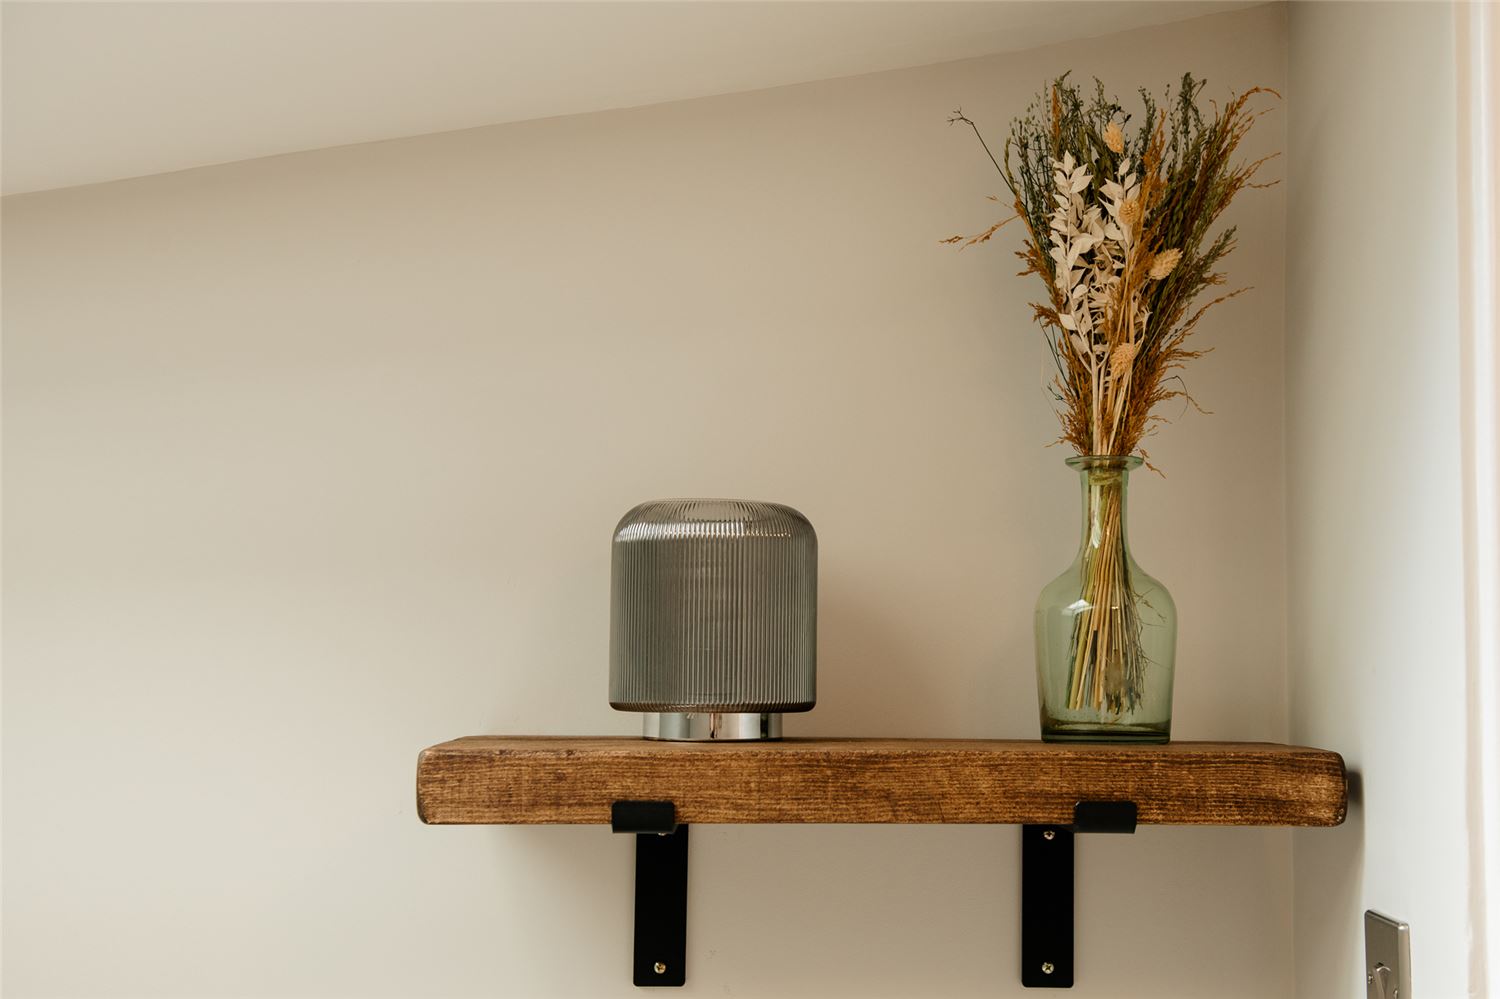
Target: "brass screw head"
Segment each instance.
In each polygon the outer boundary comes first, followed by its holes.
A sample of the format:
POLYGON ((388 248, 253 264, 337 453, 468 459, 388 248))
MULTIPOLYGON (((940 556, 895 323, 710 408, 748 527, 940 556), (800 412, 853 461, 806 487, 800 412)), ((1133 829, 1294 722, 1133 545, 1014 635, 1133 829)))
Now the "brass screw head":
POLYGON ((1054 965, 1050 962, 1044 962, 1041 967, 1042 973, 1049 975, 1053 973, 1055 969, 1054 965))
POLYGON ((1046 830, 1042 833, 1044 840, 1052 841, 1055 837, 1055 832, 1052 830, 1046 830))
POLYGON ((654 972, 659 975, 664 974, 667 969, 667 967, 665 963, 658 961, 653 966, 654 972))

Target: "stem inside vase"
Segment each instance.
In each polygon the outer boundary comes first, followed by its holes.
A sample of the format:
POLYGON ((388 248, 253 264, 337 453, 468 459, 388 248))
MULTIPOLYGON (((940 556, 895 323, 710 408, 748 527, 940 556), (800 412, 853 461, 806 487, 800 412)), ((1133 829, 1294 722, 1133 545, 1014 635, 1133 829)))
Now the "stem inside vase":
POLYGON ((1085 528, 1081 559, 1081 597, 1072 637, 1068 707, 1074 710, 1089 708, 1114 715, 1135 709, 1141 701, 1148 661, 1142 644, 1141 627, 1124 533, 1124 470, 1102 467, 1087 469, 1085 484, 1085 528))

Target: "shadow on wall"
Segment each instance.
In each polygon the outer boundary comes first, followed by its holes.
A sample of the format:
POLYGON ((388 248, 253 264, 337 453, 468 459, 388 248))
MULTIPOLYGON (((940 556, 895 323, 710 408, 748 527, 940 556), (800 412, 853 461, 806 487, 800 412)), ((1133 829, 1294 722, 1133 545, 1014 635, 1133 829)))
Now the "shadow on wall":
POLYGON ((614 834, 606 824, 575 826, 499 826, 488 829, 495 859, 494 867, 476 869, 470 889, 493 899, 495 923, 485 929, 483 949, 496 964, 496 981, 514 977, 514 969, 539 960, 548 962, 549 993, 559 995, 585 994, 599 985, 600 967, 620 969, 615 984, 629 990, 634 899, 635 836, 614 834), (570 960, 555 949, 557 939, 577 941, 577 946, 605 954, 595 967, 590 961, 570 960), (518 869, 526 872, 519 880, 513 876, 518 869))
POLYGON ((876 604, 848 586, 823 586, 819 600, 818 698, 815 710, 805 715, 787 715, 788 734, 801 737, 859 736, 870 737, 895 737, 925 734, 940 726, 943 709, 942 697, 936 689, 941 672, 919 669, 925 654, 915 635, 901 630, 876 604))
POLYGON ((970 587, 864 587, 853 577, 823 580, 819 609, 818 702, 811 714, 787 716, 787 734, 797 737, 844 736, 876 737, 1037 738, 1037 716, 1030 583, 993 585, 982 581, 983 568, 965 568, 965 572, 982 582, 970 587))
POLYGON ((1350 769, 1348 773, 1348 813, 1343 825, 1330 829, 1294 830, 1294 889, 1297 918, 1294 928, 1294 957, 1299 996, 1335 995, 1344 983, 1363 981, 1363 920, 1357 916, 1368 908, 1380 909, 1382 900, 1362 897, 1365 844, 1365 813, 1360 772, 1350 769), (1316 878, 1305 876, 1308 871, 1317 871, 1316 878))

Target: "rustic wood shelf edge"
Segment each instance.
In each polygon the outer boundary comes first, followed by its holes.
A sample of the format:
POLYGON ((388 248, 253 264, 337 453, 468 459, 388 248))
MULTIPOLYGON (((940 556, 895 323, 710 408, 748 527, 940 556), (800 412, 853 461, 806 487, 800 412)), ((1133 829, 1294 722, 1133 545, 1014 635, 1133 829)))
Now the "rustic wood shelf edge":
POLYGON ((1343 823, 1347 808, 1347 779, 1341 755, 1326 750, 1266 743, 1177 742, 1158 746, 1071 745, 999 740, 799 739, 762 743, 709 744, 652 742, 636 738, 482 736, 444 742, 420 753, 417 777, 418 814, 429 824, 608 824, 614 800, 671 800, 683 823, 938 823, 1069 824, 1078 801, 1132 801, 1141 824, 1331 826, 1343 823))

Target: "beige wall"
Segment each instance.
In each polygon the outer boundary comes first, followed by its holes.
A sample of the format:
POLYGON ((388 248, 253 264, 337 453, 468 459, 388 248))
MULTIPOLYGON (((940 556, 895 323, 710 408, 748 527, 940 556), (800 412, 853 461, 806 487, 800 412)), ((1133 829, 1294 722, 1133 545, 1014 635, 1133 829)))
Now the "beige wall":
POLYGON ((1290 718, 1293 740, 1338 747, 1358 776, 1348 823, 1337 831, 1295 834, 1297 995, 1311 999, 1364 996, 1362 911, 1369 907, 1410 922, 1415 994, 1436 999, 1469 996, 1466 850, 1464 581, 1461 495, 1454 28, 1450 4, 1294 4, 1290 21, 1287 382, 1290 718))
MULTIPOLYGON (((4 207, 5 389, 4 985, 6 996, 627 996, 632 844, 599 828, 423 828, 412 809, 414 755, 423 745, 474 732, 634 733, 637 722, 606 705, 607 538, 620 513, 650 496, 720 494, 779 499, 807 512, 822 538, 820 707, 788 723, 791 734, 1031 737, 1037 732, 1030 629, 1034 595, 1073 555, 1077 500, 1041 389, 1045 351, 1024 307, 1037 288, 1014 277, 1009 244, 957 254, 937 239, 989 223, 998 185, 971 136, 944 121, 960 105, 995 137, 1047 78, 1065 69, 1162 88, 1184 67, 1207 73, 1214 93, 1283 81, 1285 11, 1265 7, 1051 49, 755 93, 323 151, 6 200, 4 207)), ((1015 828, 725 827, 694 830, 688 994, 807 996, 1018 995, 1018 832, 1015 828)), ((1244 196, 1233 276, 1257 290, 1217 313, 1189 385, 1214 416, 1186 415, 1150 448, 1169 479, 1140 475, 1132 513, 1138 558, 1174 590, 1181 618, 1176 736, 1279 740, 1286 736, 1282 478, 1283 187, 1244 196)), ((1261 997, 1292 992, 1291 834, 1277 830, 1155 828, 1080 842, 1077 996, 1261 997)), ((1248 154, 1285 147, 1280 113, 1256 130, 1248 154)))

